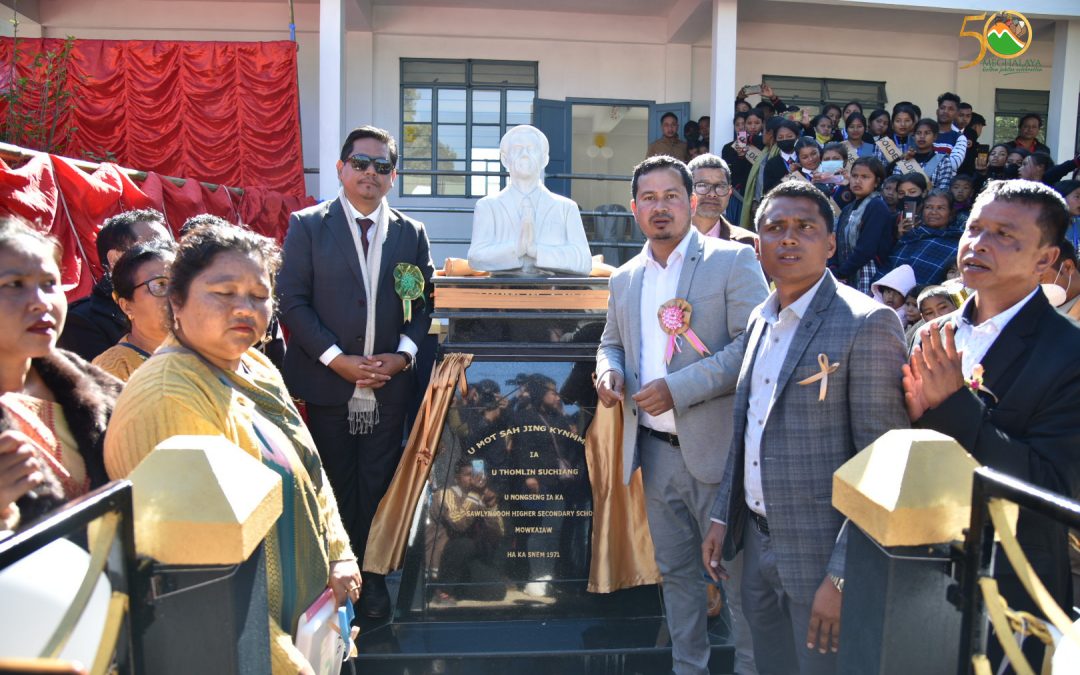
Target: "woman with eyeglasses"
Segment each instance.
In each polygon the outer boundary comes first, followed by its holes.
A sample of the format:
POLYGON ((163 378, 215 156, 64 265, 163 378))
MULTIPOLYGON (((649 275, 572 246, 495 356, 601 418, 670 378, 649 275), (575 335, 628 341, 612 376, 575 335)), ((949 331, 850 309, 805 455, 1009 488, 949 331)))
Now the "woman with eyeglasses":
POLYGON ((130 331, 118 343, 95 358, 92 363, 125 382, 138 367, 144 363, 168 335, 170 326, 167 301, 168 289, 168 267, 175 259, 175 245, 172 241, 156 240, 147 243, 136 245, 124 253, 114 266, 112 276, 114 298, 130 322, 130 331))
POLYGON ((65 323, 68 305, 60 281, 60 245, 14 217, 0 219, 0 531, 26 525, 53 508, 107 482, 103 456, 104 433, 121 383, 74 354, 55 347, 65 323))

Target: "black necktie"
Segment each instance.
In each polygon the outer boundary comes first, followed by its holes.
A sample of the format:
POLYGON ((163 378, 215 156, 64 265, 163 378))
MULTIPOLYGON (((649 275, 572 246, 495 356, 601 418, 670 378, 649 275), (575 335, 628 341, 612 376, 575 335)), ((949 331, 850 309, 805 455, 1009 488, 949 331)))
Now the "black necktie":
POLYGON ((370 227, 374 224, 372 220, 367 218, 357 218, 356 221, 360 228, 361 237, 360 235, 365 259, 367 259, 369 250, 369 245, 368 234, 370 227))

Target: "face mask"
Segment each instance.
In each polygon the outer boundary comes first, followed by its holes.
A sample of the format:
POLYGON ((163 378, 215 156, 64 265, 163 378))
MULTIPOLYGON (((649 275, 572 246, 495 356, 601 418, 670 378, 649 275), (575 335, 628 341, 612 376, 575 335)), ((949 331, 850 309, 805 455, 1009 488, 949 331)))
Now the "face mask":
POLYGON ((782 152, 789 154, 793 152, 796 143, 796 139, 789 139, 785 140, 777 141, 777 145, 782 152))
POLYGON ((1060 276, 1061 270, 1059 269, 1055 277, 1054 283, 1046 284, 1041 284, 1042 289, 1050 304, 1055 307, 1059 307, 1066 302, 1068 291, 1071 286, 1071 275, 1066 289, 1061 288, 1056 282, 1060 276))

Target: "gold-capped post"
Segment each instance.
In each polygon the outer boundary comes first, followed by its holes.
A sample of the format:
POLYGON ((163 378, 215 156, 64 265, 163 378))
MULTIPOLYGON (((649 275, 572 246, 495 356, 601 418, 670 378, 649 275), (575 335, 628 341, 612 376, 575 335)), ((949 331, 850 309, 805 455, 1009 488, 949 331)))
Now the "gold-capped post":
POLYGON ((833 506, 850 519, 870 537, 884 547, 934 545, 963 539, 962 530, 969 525, 973 472, 980 464, 953 439, 936 431, 919 429, 905 429, 888 431, 837 470, 833 480, 833 506))
POLYGON ((273 526, 283 509, 280 476, 222 436, 197 436, 179 435, 161 442, 132 473, 136 548, 138 552, 170 565, 230 565, 245 562, 273 526))

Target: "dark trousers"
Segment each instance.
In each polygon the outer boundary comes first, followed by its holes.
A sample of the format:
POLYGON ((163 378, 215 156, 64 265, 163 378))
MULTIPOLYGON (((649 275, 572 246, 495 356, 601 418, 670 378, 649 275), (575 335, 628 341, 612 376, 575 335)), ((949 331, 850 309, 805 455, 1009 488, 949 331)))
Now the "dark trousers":
POLYGON ((362 567, 365 549, 372 521, 380 502, 387 490, 402 455, 404 422, 409 408, 408 404, 379 403, 379 422, 369 434, 350 434, 347 405, 319 406, 308 403, 307 408, 309 429, 314 440, 335 496, 343 523, 349 535, 353 551, 362 567))

